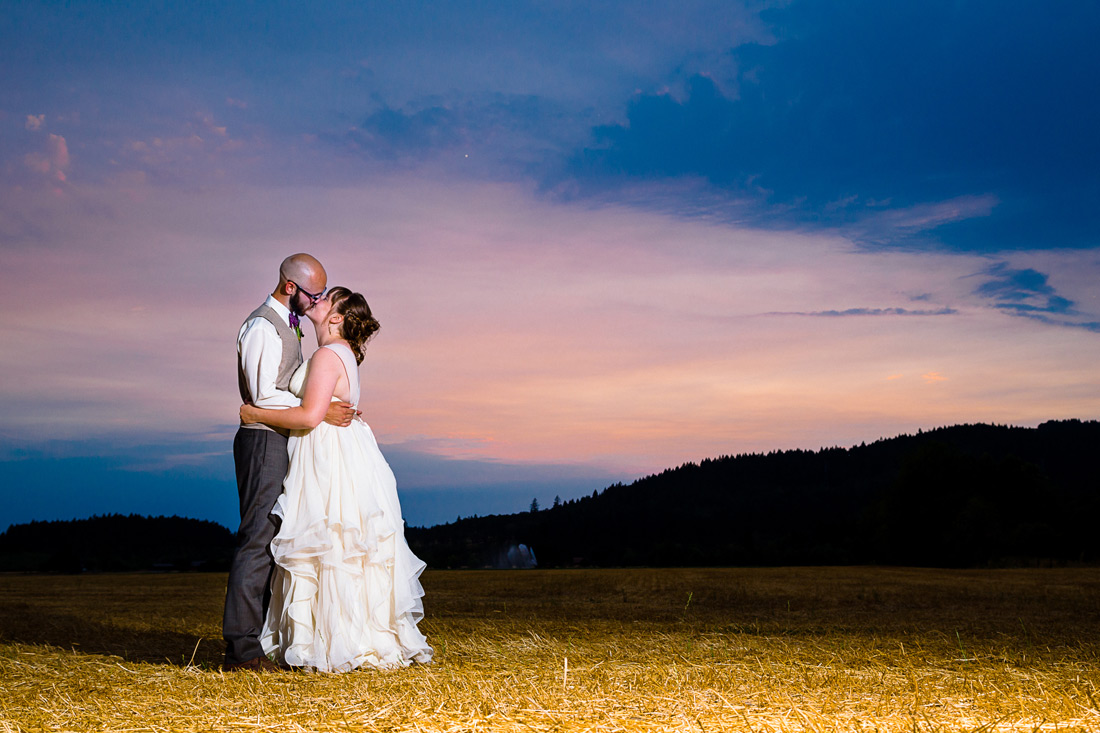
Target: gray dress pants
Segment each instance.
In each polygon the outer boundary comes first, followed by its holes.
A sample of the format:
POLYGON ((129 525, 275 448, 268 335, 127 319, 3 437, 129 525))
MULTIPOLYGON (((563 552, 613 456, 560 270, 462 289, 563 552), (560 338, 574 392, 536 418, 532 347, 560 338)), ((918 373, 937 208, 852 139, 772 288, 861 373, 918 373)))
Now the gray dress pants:
POLYGON ((264 656, 259 637, 270 598, 270 581, 275 565, 268 546, 278 530, 278 518, 269 514, 282 490, 282 484, 288 469, 287 437, 269 430, 240 428, 236 435, 233 448, 240 504, 241 523, 237 535, 237 545, 229 574, 223 620, 223 636, 226 642, 225 663, 230 665, 264 656))

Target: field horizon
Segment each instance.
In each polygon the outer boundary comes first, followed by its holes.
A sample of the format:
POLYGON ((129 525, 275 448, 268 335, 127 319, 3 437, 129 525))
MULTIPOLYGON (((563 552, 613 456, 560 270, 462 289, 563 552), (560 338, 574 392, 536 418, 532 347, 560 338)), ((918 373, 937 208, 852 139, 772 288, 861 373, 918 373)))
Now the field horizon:
POLYGON ((976 731, 1095 730, 1100 728, 1100 568, 968 570, 880 567, 781 568, 578 569, 503 571, 469 570, 427 571, 424 576, 426 617, 421 626, 437 653, 434 663, 393 672, 222 674, 220 624, 225 574, 0 575, 0 730, 529 730, 976 731))

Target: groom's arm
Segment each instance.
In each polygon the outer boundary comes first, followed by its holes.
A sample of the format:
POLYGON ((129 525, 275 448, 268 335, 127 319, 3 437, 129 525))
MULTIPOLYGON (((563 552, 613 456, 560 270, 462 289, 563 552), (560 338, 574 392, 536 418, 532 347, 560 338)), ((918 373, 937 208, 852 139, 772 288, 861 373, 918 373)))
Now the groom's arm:
POLYGON ((247 387, 252 398, 251 403, 258 407, 279 409, 300 406, 300 400, 289 391, 281 390, 275 386, 282 355, 282 343, 273 325, 263 318, 255 318, 248 322, 242 330, 239 340, 239 356, 247 387))
POLYGON ((305 386, 304 397, 300 406, 283 409, 266 409, 247 404, 241 406, 240 411, 241 422, 245 424, 259 422, 272 427, 294 430, 311 430, 322 422, 328 409, 343 367, 339 356, 328 350, 321 350, 313 357, 305 386))
MULTIPOLYGON (((300 406, 300 400, 289 391, 281 390, 275 386, 282 355, 282 343, 275 329, 266 319, 256 318, 249 322, 242 330, 239 342, 240 357, 252 404, 258 407, 278 409, 300 406)), ((347 427, 358 413, 352 404, 334 401, 328 409, 323 421, 339 427, 347 427)))

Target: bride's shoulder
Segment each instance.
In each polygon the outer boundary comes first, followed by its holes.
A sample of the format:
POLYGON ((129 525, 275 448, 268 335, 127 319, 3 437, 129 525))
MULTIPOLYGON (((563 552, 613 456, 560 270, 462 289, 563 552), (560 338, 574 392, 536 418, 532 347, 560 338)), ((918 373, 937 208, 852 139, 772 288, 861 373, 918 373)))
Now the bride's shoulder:
POLYGON ((310 358, 311 362, 334 364, 341 361, 339 354, 332 348, 332 345, 325 345, 318 348, 310 358))
POLYGON ((355 356, 351 348, 346 342, 338 341, 332 343, 327 344, 317 351, 327 350, 341 359, 347 355, 355 356))
POLYGON ((350 355, 350 349, 344 345, 339 343, 332 343, 322 346, 316 350, 311 358, 315 361, 320 360, 317 366, 327 369, 331 369, 340 373, 347 371, 346 351, 350 355))

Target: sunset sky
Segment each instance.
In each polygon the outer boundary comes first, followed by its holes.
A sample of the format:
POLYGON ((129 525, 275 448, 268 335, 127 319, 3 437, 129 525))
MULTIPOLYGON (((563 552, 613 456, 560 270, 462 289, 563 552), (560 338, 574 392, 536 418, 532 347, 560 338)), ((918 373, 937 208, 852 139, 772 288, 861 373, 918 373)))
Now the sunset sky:
POLYGON ((278 262, 289 253, 309 251, 326 264, 330 282, 363 291, 383 326, 362 365, 364 411, 397 475, 408 523, 422 525, 575 497, 690 461, 738 453, 853 444, 954 423, 989 422, 1033 426, 1048 419, 1100 417, 1100 51, 1100 5, 1090 2, 720 2, 247 2, 5 2, 0 41, 0 298, 7 325, 0 358, 0 524, 108 513, 177 514, 237 525, 231 450, 238 408, 234 340, 242 319, 276 286, 278 262))

